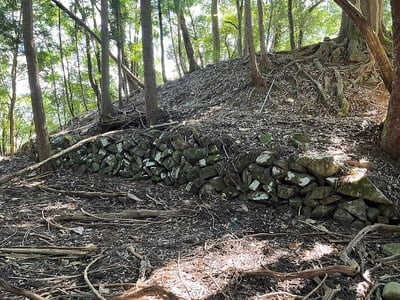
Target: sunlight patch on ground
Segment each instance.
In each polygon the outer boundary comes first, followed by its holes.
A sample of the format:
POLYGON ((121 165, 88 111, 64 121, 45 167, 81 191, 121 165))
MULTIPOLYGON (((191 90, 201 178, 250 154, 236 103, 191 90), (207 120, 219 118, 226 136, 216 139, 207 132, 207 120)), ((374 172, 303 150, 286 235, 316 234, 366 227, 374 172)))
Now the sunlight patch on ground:
POLYGON ((312 249, 308 249, 303 252, 303 260, 306 261, 316 260, 320 259, 324 256, 339 252, 338 251, 335 247, 331 246, 333 245, 323 244, 317 242, 313 247, 312 249))
MULTIPOLYGON (((295 251, 286 245, 274 242, 264 241, 259 241, 249 237, 245 237, 240 239, 233 236, 226 236, 221 240, 207 243, 205 246, 197 248, 174 261, 170 262, 165 266, 155 270, 151 276, 139 284, 146 286, 161 286, 177 296, 187 299, 208 299, 209 297, 224 296, 229 287, 242 278, 246 272, 263 270, 270 267, 278 272, 287 271, 285 265, 286 259, 293 268, 300 268, 300 264, 305 261, 319 261, 323 256, 330 255, 339 251, 331 245, 318 243, 305 250, 301 246, 295 251)), ((301 294, 302 289, 307 285, 308 280, 299 278, 278 282, 279 292, 287 292, 301 294)), ((272 280, 269 276, 264 280, 272 280)))

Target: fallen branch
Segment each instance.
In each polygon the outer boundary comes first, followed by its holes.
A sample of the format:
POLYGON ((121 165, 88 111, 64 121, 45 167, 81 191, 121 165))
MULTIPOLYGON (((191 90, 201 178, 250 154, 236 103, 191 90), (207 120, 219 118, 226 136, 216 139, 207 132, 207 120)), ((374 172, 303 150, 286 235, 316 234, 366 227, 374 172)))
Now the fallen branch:
POLYGON ((357 274, 353 269, 354 268, 344 265, 333 265, 335 266, 330 266, 318 269, 314 269, 288 273, 277 272, 270 270, 266 268, 261 270, 253 271, 245 271, 241 273, 241 275, 250 276, 265 276, 272 277, 277 280, 287 280, 300 278, 307 279, 313 278, 317 276, 322 276, 327 274, 336 273, 340 273, 348 275, 353 276, 357 274))
POLYGON ((85 144, 93 141, 97 138, 115 134, 119 132, 124 132, 120 130, 116 130, 118 131, 112 131, 101 134, 84 139, 65 149, 40 162, 25 168, 9 175, 4 176, 0 178, 0 184, 3 184, 9 181, 14 178, 25 174, 33 171, 48 163, 65 155, 74 150, 79 148, 85 144))
POLYGON ((16 295, 24 296, 25 297, 32 300, 45 300, 47 299, 40 296, 30 291, 19 288, 11 285, 7 283, 7 282, 0 278, 0 287, 5 291, 7 291, 16 295))
POLYGON ((91 197, 126 197, 136 201, 142 201, 142 199, 141 199, 135 195, 129 192, 112 192, 114 193, 106 192, 99 192, 77 191, 70 191, 61 189, 57 189, 50 187, 42 185, 37 185, 38 188, 42 190, 59 194, 64 194, 76 196, 91 197))
POLYGON ((20 247, 4 248, 0 248, 0 255, 13 253, 14 254, 34 254, 45 255, 58 256, 63 255, 84 256, 96 250, 98 247, 93 244, 89 244, 84 247, 77 247, 73 248, 69 247, 20 247))
POLYGON ((183 216, 184 212, 180 210, 132 210, 128 209, 121 212, 115 213, 107 213, 91 214, 84 212, 69 213, 64 215, 56 216, 53 220, 76 221, 83 221, 90 222, 102 220, 113 221, 119 220, 134 219, 153 218, 162 217, 183 216))

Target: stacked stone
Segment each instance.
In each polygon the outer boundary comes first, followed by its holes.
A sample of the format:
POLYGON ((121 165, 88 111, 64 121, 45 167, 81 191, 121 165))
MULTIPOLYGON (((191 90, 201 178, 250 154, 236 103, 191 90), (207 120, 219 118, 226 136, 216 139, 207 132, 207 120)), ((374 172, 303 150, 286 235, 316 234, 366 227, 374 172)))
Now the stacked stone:
MULTIPOLYGON (((197 194, 219 194, 231 199, 238 197, 271 205, 287 204, 294 209, 299 210, 304 215, 314 218, 322 218, 330 216, 344 224, 350 224, 359 227, 376 222, 388 223, 392 219, 398 218, 390 200, 359 170, 353 170, 351 175, 344 174, 342 166, 331 156, 323 155, 315 157, 303 156, 281 158, 272 150, 255 150, 250 152, 229 155, 236 158, 232 161, 227 155, 222 143, 200 133, 198 129, 190 127, 181 127, 172 132, 155 130, 144 130, 113 137, 101 137, 58 160, 56 164, 80 172, 97 172, 113 176, 119 176, 136 180, 150 180, 168 185, 184 186, 187 191, 197 194)), ((54 148, 65 148, 66 141, 58 138, 52 142, 54 148)), ((72 138, 67 140, 72 143, 72 138)))

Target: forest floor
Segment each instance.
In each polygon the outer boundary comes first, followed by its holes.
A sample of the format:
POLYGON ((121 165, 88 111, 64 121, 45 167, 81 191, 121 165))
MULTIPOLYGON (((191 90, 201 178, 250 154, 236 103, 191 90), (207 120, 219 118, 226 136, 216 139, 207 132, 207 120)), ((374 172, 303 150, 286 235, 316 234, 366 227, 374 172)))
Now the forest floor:
MULTIPOLYGON (((304 218, 286 206, 271 207, 238 199, 230 200, 222 195, 211 197, 195 196, 180 188, 157 185, 147 181, 135 182, 126 179, 95 174, 75 174, 68 170, 57 170, 44 176, 34 173, 14 179, 2 185, 0 195, 0 299, 22 299, 21 293, 32 299, 108 299, 129 289, 140 291, 133 300, 144 294, 144 299, 278 299, 357 299, 380 299, 383 283, 400 280, 400 261, 383 262, 382 244, 400 241, 400 233, 370 232, 350 255, 362 266, 362 272, 353 276, 343 271, 339 255, 355 236, 359 230, 338 225, 333 219, 313 220, 304 218), (122 217, 118 214, 142 210, 152 215, 140 218, 122 217), (336 267, 335 272, 307 273, 330 266, 336 267), (89 217, 73 219, 75 212, 89 217), (110 213, 105 217, 98 217, 100 213, 110 213)), ((362 64, 322 63, 323 67, 311 59, 300 60, 297 66, 288 54, 271 55, 274 66, 266 76, 269 85, 264 89, 257 89, 251 83, 248 60, 238 59, 213 65, 161 86, 159 90, 161 107, 170 114, 170 120, 195 126, 211 136, 227 141, 227 155, 232 156, 253 147, 261 134, 269 134, 276 150, 283 156, 299 153, 329 153, 339 160, 369 161, 368 174, 373 181, 399 208, 400 190, 400 165, 378 149, 381 126, 387 107, 388 95, 379 80, 374 79, 374 71, 362 64), (350 104, 350 112, 344 116, 338 116, 335 95, 335 70, 339 71, 344 83, 344 93, 350 104), (290 143, 290 136, 295 133, 307 134, 311 140, 308 146, 300 149, 290 143), (328 103, 322 104, 318 89, 303 71, 323 84, 328 103), (361 76, 369 82, 356 82, 361 76)), ((96 134, 97 114, 88 112, 60 132, 85 136, 96 134)), ((0 158, 0 177, 14 172, 34 162, 22 153, 10 158, 0 158)), ((143 96, 138 93, 125 102, 121 110, 127 117, 143 115, 143 96)))

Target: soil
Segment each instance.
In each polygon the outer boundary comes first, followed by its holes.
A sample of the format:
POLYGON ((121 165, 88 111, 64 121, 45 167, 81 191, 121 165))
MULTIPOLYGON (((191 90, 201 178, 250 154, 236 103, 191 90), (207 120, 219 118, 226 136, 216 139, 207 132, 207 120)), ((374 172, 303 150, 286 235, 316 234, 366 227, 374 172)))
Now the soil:
MULTIPOLYGON (((172 299, 296 299, 380 299, 383 285, 390 281, 400 281, 400 260, 384 261, 383 244, 400 241, 400 234, 393 232, 371 232, 360 241, 350 255, 362 269, 356 274, 346 273, 340 254, 354 237, 359 229, 342 226, 331 219, 309 220, 284 205, 273 207, 237 199, 227 199, 224 195, 206 196, 189 194, 181 187, 172 187, 95 174, 75 174, 68 170, 55 170, 52 174, 41 175, 35 172, 2 184, 0 196, 0 299, 23 299, 22 292, 32 291, 31 299, 100 299, 109 299, 128 290, 140 292, 128 299, 172 299), (335 271, 307 276, 299 271, 316 270, 334 265, 335 271)), ((159 87, 160 104, 170 120, 180 122, 164 126, 163 130, 173 130, 182 124, 196 126, 211 137, 223 140, 228 158, 233 159, 236 154, 259 147, 273 148, 283 157, 299 153, 329 153, 341 161, 368 161, 368 174, 375 184, 399 207, 400 183, 400 164, 378 149, 379 136, 389 96, 371 68, 361 64, 354 65, 323 63, 323 67, 311 59, 301 59, 298 67, 287 54, 275 54, 270 57, 274 65, 270 73, 264 75, 268 83, 265 89, 255 88, 250 81, 248 59, 236 59, 210 66, 159 87), (350 104, 350 112, 344 116, 338 115, 338 105, 335 100, 334 69, 339 70, 344 82, 344 93, 350 104), (312 141, 302 148, 292 144, 289 138, 296 133, 306 134, 312 141), (323 84, 327 97, 327 104, 322 104, 318 89, 302 70, 323 84), (263 146, 258 138, 262 133, 271 136, 271 143, 263 146), (359 83, 359 77, 367 80, 359 83)), ((97 134, 97 114, 90 111, 56 134, 78 134, 83 136, 97 134)), ((142 93, 137 93, 124 102, 120 113, 133 120, 126 128, 141 124, 144 109, 142 93)), ((0 177, 35 163, 22 152, 15 156, 0 158, 0 177)))

